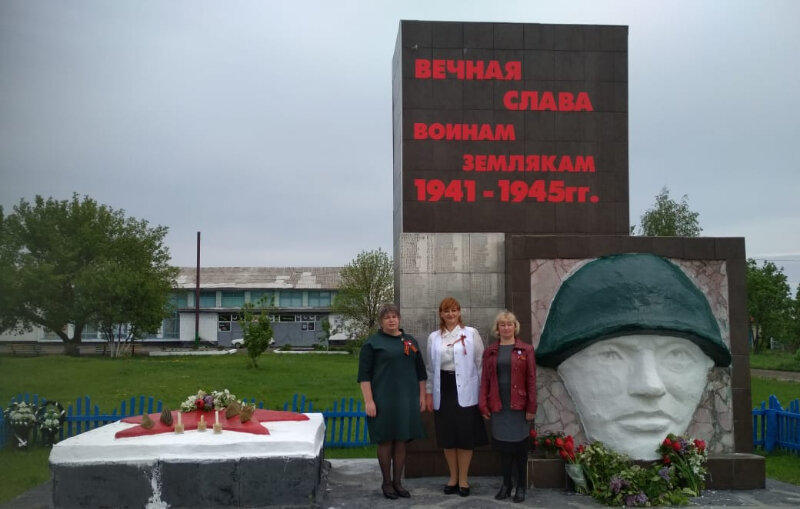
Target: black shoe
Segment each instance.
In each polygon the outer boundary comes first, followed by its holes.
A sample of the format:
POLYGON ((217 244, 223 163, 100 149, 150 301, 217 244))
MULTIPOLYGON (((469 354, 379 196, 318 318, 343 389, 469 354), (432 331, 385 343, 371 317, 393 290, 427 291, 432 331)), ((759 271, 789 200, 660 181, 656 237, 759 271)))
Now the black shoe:
POLYGON ((445 485, 444 490, 444 494, 448 495, 458 493, 459 491, 459 486, 457 485, 445 485))
POLYGON ((502 485, 500 489, 497 493, 494 498, 497 500, 503 500, 509 498, 511 495, 512 486, 510 485, 502 485))
POLYGON ((381 489, 385 498, 392 500, 396 500, 398 497, 398 495, 390 484, 382 484, 381 489))
POLYGON ((470 488, 469 486, 467 487, 459 487, 458 492, 459 490, 459 495, 462 497, 466 497, 470 495, 470 488))
POLYGON ((523 502, 525 499, 526 492, 525 488, 521 487, 518 486, 515 491, 514 497, 513 498, 513 502, 518 503, 523 502))
POLYGON ((405 489, 401 486, 395 485, 393 485, 394 490, 397 496, 404 498, 408 498, 411 496, 409 491, 405 489))

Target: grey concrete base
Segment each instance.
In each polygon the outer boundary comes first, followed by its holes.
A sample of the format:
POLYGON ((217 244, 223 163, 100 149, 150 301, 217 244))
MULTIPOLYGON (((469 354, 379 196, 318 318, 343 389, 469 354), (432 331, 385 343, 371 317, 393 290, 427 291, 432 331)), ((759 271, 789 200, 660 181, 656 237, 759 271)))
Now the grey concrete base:
POLYGON ((172 508, 257 507, 284 506, 310 506, 319 503, 323 494, 320 488, 323 462, 321 455, 312 459, 290 457, 248 458, 239 460, 204 462, 180 462, 160 461, 155 464, 132 465, 128 464, 67 464, 51 465, 54 506, 61 508, 132 507, 140 508, 150 504, 157 508, 160 503, 172 508))
MULTIPOLYGON (((566 507, 577 509, 606 507, 589 497, 561 489, 549 489, 529 488, 526 501, 517 505, 507 501, 497 501, 493 498, 501 483, 500 476, 470 476, 472 492, 469 498, 462 498, 456 495, 443 495, 442 489, 447 480, 446 476, 423 477, 405 480, 404 486, 412 492, 412 498, 392 501, 385 500, 380 491, 381 475, 375 458, 363 459, 338 459, 323 462, 320 492, 326 493, 313 503, 298 504, 294 507, 335 509, 375 509, 379 507, 404 508, 439 508, 444 509, 470 507, 478 508, 543 507, 551 508, 566 507)), ((743 490, 705 490, 703 496, 692 499, 690 505, 694 507, 715 508, 732 508, 797 507, 800 502, 800 487, 767 478, 765 489, 743 490)), ((54 509, 52 495, 53 491, 52 482, 48 481, 22 494, 9 502, 0 504, 0 509, 54 509)), ((119 507, 131 507, 133 503, 125 503, 119 507)))

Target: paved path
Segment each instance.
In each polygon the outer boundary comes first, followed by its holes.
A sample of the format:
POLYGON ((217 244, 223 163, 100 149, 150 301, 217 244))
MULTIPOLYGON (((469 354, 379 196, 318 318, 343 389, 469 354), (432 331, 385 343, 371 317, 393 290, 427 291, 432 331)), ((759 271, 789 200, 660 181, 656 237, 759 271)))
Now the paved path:
POLYGON ((769 378, 786 381, 793 381, 800 382, 800 372, 788 371, 767 370, 759 369, 751 369, 751 376, 756 376, 765 378, 769 378))
MULTIPOLYGON (((509 501, 497 502, 493 497, 499 487, 499 478, 477 477, 471 479, 472 494, 465 498, 454 495, 446 496, 441 492, 446 478, 432 477, 409 479, 404 484, 412 493, 411 499, 386 500, 380 492, 380 476, 376 459, 351 459, 347 460, 330 460, 330 468, 326 470, 327 485, 322 503, 314 507, 321 509, 345 508, 349 509, 456 508, 508 508, 524 507, 585 509, 605 507, 589 497, 561 490, 530 489, 525 503, 515 504, 509 501)), ((768 479, 766 489, 741 491, 705 491, 703 496, 691 500, 694 507, 718 508, 729 507, 755 508, 800 506, 800 487, 768 479)), ((0 505, 0 509, 53 509, 51 497, 52 485, 48 482, 25 493, 13 501, 0 505)))
MULTIPOLYGON (((376 459, 357 459, 353 460, 331 460, 332 467, 328 475, 327 495, 323 505, 323 509, 334 508, 362 509, 387 508, 510 508, 518 507, 571 508, 577 509, 607 507, 596 502, 590 497, 560 490, 546 489, 530 489, 525 503, 515 504, 508 501, 497 502, 493 498, 500 485, 500 478, 476 477, 471 479, 472 492, 469 497, 463 498, 456 495, 443 495, 442 489, 447 479, 434 477, 408 479, 404 484, 412 493, 411 499, 391 501, 384 498, 380 491, 380 476, 376 459)), ((800 507, 800 487, 767 479, 767 489, 740 491, 706 491, 703 496, 692 500, 692 505, 711 508, 724 507, 800 507)))

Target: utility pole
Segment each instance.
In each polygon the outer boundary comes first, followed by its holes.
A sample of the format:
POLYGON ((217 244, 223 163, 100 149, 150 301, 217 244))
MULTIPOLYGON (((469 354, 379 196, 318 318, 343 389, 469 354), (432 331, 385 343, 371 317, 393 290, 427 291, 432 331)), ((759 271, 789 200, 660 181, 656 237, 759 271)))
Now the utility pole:
POLYGON ((194 345, 195 349, 199 348, 199 344, 200 336, 199 332, 200 296, 200 244, 201 234, 199 230, 197 233, 197 250, 196 273, 195 303, 195 341, 194 345))

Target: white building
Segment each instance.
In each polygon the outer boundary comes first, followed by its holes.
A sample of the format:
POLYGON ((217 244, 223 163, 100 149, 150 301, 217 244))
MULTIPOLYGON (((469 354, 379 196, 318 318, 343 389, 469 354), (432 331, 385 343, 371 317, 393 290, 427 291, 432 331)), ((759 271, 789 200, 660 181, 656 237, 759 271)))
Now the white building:
MULTIPOLYGON (((176 287, 169 298, 175 313, 164 320, 159 331, 146 336, 143 341, 149 343, 192 343, 195 339, 195 323, 198 318, 200 341, 230 347, 232 339, 242 338, 241 329, 236 321, 240 310, 246 302, 267 302, 270 309, 275 345, 311 346, 324 339, 323 320, 329 319, 331 304, 340 282, 340 267, 206 267, 200 269, 199 306, 196 306, 196 268, 182 267, 176 280, 176 287)), ((0 341, 61 342, 54 332, 35 327, 31 332, 20 334, 0 333, 0 341)), ((82 336, 83 341, 90 342, 104 340, 97 328, 87 325, 82 336)))

